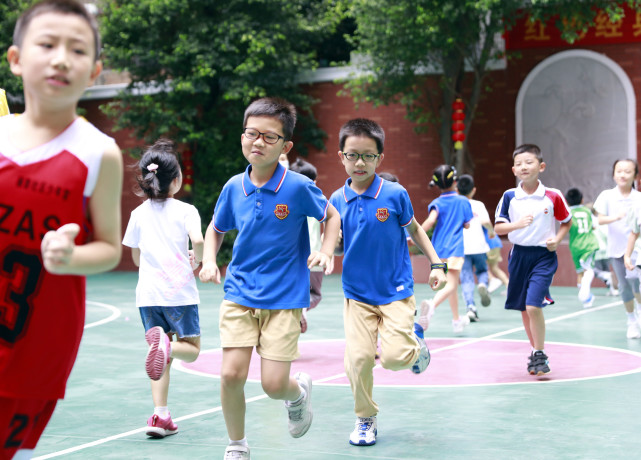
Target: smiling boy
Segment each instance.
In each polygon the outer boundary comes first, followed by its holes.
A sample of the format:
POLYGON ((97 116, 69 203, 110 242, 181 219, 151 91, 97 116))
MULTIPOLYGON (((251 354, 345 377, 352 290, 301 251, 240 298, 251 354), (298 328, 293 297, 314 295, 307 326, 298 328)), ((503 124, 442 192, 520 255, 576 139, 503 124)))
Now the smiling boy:
POLYGON ((264 98, 253 102, 246 108, 241 139, 242 152, 249 164, 244 173, 232 177, 223 188, 215 208, 212 222, 206 233, 201 281, 221 283, 220 271, 215 258, 226 231, 238 229, 231 261, 227 268, 224 290, 225 294, 220 310, 220 335, 223 352, 221 375, 221 401, 230 442, 225 452, 225 459, 249 459, 250 455, 245 433, 245 400, 244 389, 254 346, 261 359, 261 384, 269 398, 284 400, 288 411, 290 436, 297 438, 306 434, 312 422, 311 396, 312 384, 310 376, 302 372, 290 377, 291 362, 299 356, 298 342, 302 309, 309 307, 309 268, 320 264, 329 273, 331 257, 338 238, 341 217, 310 178, 285 169, 279 162, 280 155, 289 152, 293 145, 291 139, 296 120, 296 112, 292 103, 276 98, 264 98), (311 253, 307 223, 308 215, 326 223, 325 238, 320 250, 311 253))
POLYGON ((499 235, 506 235, 513 244, 508 263, 509 279, 505 309, 521 311, 523 324, 532 348, 529 358, 527 370, 531 375, 543 375, 550 372, 549 361, 544 349, 545 335, 545 323, 543 307, 553 303, 549 291, 550 286, 558 265, 556 250, 560 242, 569 231, 571 224, 571 213, 560 190, 546 187, 540 182, 539 176, 546 168, 539 146, 531 144, 525 144, 516 148, 513 154, 513 164, 512 171, 520 182, 518 187, 507 190, 503 195, 497 207, 495 217, 495 232, 499 235), (555 220, 562 222, 557 233, 555 227, 555 220))
POLYGON ((418 324, 413 327, 416 304, 413 292, 413 276, 406 238, 405 229, 432 264, 429 282, 433 290, 441 289, 445 284, 445 266, 438 257, 428 237, 416 220, 408 193, 400 184, 383 180, 375 172, 382 162, 385 136, 383 129, 373 120, 355 119, 347 122, 339 132, 339 157, 349 177, 344 186, 333 193, 330 201, 340 212, 344 250, 342 279, 344 294, 345 368, 355 400, 356 425, 349 438, 350 444, 360 446, 372 445, 376 443, 378 406, 372 399, 373 379, 378 334, 381 338, 380 363, 384 368, 397 371, 411 368, 414 373, 421 373, 428 367, 430 356, 423 338, 423 330, 418 324))

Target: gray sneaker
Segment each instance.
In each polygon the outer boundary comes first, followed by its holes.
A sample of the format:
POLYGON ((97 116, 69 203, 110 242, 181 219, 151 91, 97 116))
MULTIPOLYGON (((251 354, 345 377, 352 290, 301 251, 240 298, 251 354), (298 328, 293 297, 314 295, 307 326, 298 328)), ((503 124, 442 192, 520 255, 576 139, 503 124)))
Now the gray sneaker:
POLYGON ((313 413, 311 403, 312 381, 310 376, 303 372, 298 372, 295 377, 299 384, 305 390, 305 397, 298 403, 292 406, 289 401, 284 402, 288 412, 289 419, 288 426, 290 435, 295 438, 301 437, 307 433, 311 425, 313 417, 313 413))
POLYGON ((486 307, 490 305, 491 303, 491 298, 488 291, 488 287, 483 283, 479 283, 478 286, 478 291, 481 298, 481 302, 482 306, 486 307))

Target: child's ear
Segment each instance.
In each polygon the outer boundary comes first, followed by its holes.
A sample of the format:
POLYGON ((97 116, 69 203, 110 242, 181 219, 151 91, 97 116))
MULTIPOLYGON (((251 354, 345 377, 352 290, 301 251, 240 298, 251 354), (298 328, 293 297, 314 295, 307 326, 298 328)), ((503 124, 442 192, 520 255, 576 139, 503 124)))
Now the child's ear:
POLYGON ((17 46, 13 45, 8 48, 7 54, 7 60, 9 64, 12 73, 17 76, 21 76, 21 66, 19 61, 20 59, 20 50, 17 46))

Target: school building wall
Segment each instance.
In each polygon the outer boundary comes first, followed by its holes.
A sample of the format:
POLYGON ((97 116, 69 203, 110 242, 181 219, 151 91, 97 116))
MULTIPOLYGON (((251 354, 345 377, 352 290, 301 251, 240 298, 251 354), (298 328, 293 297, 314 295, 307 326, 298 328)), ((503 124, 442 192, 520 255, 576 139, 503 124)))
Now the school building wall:
MULTIPOLYGON (((356 117, 370 118, 381 124, 386 133, 385 157, 378 171, 388 171, 398 176, 400 182, 409 192, 417 220, 421 223, 427 216, 427 205, 439 195, 438 188, 428 188, 429 179, 434 168, 443 163, 437 130, 431 126, 427 132, 417 134, 412 123, 405 119, 406 110, 401 104, 374 108, 371 104, 361 103, 357 108, 351 98, 337 95, 342 85, 331 82, 309 84, 305 90, 319 101, 314 108, 314 114, 327 135, 325 150, 312 150, 306 159, 318 168, 318 184, 327 196, 343 185, 347 177, 338 157, 338 132, 343 122, 356 117)), ((492 217, 503 191, 515 185, 515 179, 511 171, 511 154, 515 146, 515 110, 518 91, 530 71, 545 58, 569 48, 557 48, 521 49, 521 57, 509 61, 505 69, 491 72, 486 83, 492 90, 483 94, 469 134, 469 147, 474 163, 474 175, 478 191, 475 198, 483 201, 492 217)), ((641 47, 634 44, 620 44, 582 47, 606 55, 620 65, 629 76, 636 94, 641 94, 641 47)), ((104 131, 114 136, 122 149, 125 150, 137 144, 128 131, 112 132, 113 123, 98 110, 105 100, 82 101, 81 106, 87 110, 87 118, 104 131)), ((568 250, 566 238, 559 249, 559 268, 555 277, 554 285, 572 286, 576 284, 574 267, 568 250)), ((134 195, 132 174, 126 172, 123 190, 122 226, 124 231, 131 211, 140 203, 140 198, 134 195)), ((413 256, 416 282, 426 282, 429 272, 427 260, 422 256, 413 256)), ((135 270, 129 251, 125 248, 119 270, 135 270)), ((502 268, 507 271, 507 254, 511 244, 504 239, 502 268)), ((134 164, 133 160, 125 153, 125 164, 134 164)), ((297 155, 295 146, 290 155, 291 162, 297 155)), ((340 272, 342 267, 339 257, 335 272, 340 272)), ((434 84, 434 80, 426 76, 426 84, 434 84)), ((637 114, 641 112, 637 98, 637 114)), ((211 216, 202 216, 205 222, 211 216)))

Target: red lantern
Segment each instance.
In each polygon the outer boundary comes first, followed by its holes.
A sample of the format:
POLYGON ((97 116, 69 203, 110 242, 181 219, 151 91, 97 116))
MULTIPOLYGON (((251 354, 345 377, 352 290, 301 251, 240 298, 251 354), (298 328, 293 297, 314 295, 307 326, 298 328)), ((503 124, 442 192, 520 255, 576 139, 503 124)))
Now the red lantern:
POLYGON ((452 119, 454 122, 451 127, 452 131, 452 139, 454 142, 454 147, 458 150, 462 149, 465 138, 464 129, 465 131, 465 126, 463 122, 465 118, 465 114, 464 112, 465 106, 461 98, 456 98, 452 105, 453 112, 452 115, 452 119))
POLYGON ((193 176, 194 172, 193 167, 192 152, 189 150, 185 150, 183 154, 183 188, 187 193, 191 193, 194 181, 193 176))

